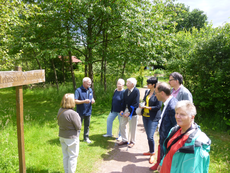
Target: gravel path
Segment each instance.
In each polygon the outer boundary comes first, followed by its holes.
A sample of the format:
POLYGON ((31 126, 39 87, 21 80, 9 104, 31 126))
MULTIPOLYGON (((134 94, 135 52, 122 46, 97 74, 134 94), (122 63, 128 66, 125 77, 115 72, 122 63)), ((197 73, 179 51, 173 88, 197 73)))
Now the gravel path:
MULTIPOLYGON (((99 167, 97 171, 92 173, 152 173, 149 169, 153 164, 149 164, 149 156, 144 156, 143 153, 148 151, 148 144, 145 131, 143 126, 142 117, 143 116, 138 116, 137 134, 136 139, 136 143, 134 147, 127 150, 127 146, 117 146, 115 142, 115 144, 113 149, 108 153, 106 153, 110 156, 104 158, 102 162, 103 163, 100 163, 98 167, 99 167)), ((158 137, 158 133, 155 133, 155 149, 157 152, 157 147, 159 138, 158 137)), ((141 88, 140 91, 140 98, 143 98, 146 88, 141 88)))

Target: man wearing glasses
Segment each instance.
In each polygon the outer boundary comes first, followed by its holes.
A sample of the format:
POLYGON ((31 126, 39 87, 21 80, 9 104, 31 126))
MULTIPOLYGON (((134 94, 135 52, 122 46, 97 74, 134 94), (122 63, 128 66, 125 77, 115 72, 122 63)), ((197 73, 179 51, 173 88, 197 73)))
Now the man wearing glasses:
POLYGON ((174 72, 170 74, 169 79, 169 83, 172 88, 173 88, 171 92, 172 96, 173 96, 179 101, 184 100, 188 100, 192 102, 193 102, 193 98, 191 93, 190 92, 187 88, 183 86, 183 77, 180 73, 176 72, 174 72))

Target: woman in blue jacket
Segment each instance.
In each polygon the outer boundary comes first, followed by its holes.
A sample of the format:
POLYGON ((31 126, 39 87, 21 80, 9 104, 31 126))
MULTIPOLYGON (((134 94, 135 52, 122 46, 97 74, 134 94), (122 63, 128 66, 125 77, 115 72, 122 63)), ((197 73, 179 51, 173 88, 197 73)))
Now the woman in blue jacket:
POLYGON ((149 151, 143 154, 146 155, 150 155, 149 163, 152 164, 154 161, 154 153, 155 155, 154 146, 154 133, 157 127, 158 123, 159 119, 160 121, 161 110, 160 110, 162 103, 156 99, 155 92, 156 85, 158 81, 156 77, 152 77, 147 80, 147 84, 148 90, 146 90, 143 100, 145 102, 145 106, 140 105, 141 108, 143 108, 142 112, 143 118, 143 122, 144 126, 147 136, 149 148, 149 151))
MULTIPOLYGON (((120 113, 121 109, 122 102, 124 91, 125 91, 124 88, 125 81, 122 79, 118 79, 117 83, 117 87, 114 92, 112 102, 112 106, 111 111, 107 119, 107 133, 102 136, 105 137, 112 137, 112 127, 114 119, 118 116, 119 124, 120 122, 120 117, 121 117, 119 113, 120 113)), ((120 131, 119 129, 119 135, 118 135, 120 138, 120 131)))
POLYGON ((209 153, 210 149, 211 141, 206 135, 206 134, 201 131, 198 125, 194 123, 194 119, 196 114, 196 109, 192 102, 187 100, 183 100, 178 102, 175 108, 175 113, 176 111, 175 117, 177 122, 177 126, 173 127, 169 133, 165 141, 163 146, 165 155, 161 161, 160 165, 158 167, 158 171, 161 173, 185 173, 183 172, 190 173, 208 173, 209 163, 210 158, 209 157, 209 153))

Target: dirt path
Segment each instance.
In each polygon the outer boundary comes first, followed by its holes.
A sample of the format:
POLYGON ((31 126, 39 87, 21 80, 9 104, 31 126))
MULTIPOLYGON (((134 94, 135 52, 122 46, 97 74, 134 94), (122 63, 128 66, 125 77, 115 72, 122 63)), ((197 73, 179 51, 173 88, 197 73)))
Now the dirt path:
MULTIPOLYGON (((115 144, 114 148, 108 153, 109 157, 103 160, 99 168, 95 173, 150 173, 153 172, 148 169, 153 165, 148 162, 149 156, 144 156, 143 153, 148 151, 148 144, 141 116, 139 116, 138 119, 136 142, 135 146, 133 148, 129 148, 128 151, 126 146, 118 146, 115 144)), ((158 133, 155 133, 154 140, 155 138, 155 149, 157 152, 158 138, 158 133)), ((141 88, 140 91, 140 98, 143 98, 146 88, 141 88)))

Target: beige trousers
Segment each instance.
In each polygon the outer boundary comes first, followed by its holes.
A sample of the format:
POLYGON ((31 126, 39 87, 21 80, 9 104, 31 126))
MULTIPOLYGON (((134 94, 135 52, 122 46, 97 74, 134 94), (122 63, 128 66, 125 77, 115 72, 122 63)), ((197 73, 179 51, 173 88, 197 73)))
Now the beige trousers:
POLYGON ((123 143, 124 142, 131 142, 135 143, 136 139, 136 131, 138 119, 138 115, 134 115, 130 121, 129 117, 123 117, 123 115, 120 119, 120 131, 123 143), (127 131, 126 128, 128 121, 129 123, 129 135, 127 135, 127 131))

